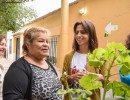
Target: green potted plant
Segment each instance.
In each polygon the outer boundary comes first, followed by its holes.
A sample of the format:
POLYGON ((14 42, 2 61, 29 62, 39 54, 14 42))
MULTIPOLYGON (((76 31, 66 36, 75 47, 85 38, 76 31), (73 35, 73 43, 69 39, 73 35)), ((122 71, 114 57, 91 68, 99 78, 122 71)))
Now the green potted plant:
MULTIPOLYGON (((110 77, 116 75, 120 74, 118 73, 111 74, 111 71, 113 67, 119 67, 120 65, 120 72, 124 75, 126 75, 130 73, 130 56, 128 55, 130 52, 130 51, 126 49, 126 48, 123 44, 119 43, 116 43, 112 42, 107 44, 106 48, 100 48, 96 49, 91 53, 88 54, 88 64, 93 67, 100 69, 101 67, 105 65, 106 67, 106 75, 104 79, 104 85, 103 83, 104 90, 102 98, 102 100, 116 100, 118 99, 114 97, 116 96, 120 96, 120 99, 118 100, 129 100, 130 94, 130 87, 123 83, 118 81, 109 81, 110 77), (109 90, 112 89, 113 91, 113 98, 106 98, 106 94, 108 90, 109 90), (122 96, 125 94, 125 95, 123 98, 122 96)), ((82 77, 79 81, 80 85, 84 88, 84 90, 76 89, 69 89, 69 87, 65 90, 61 90, 57 92, 60 94, 64 94, 68 93, 70 96, 70 100, 73 100, 73 98, 71 98, 71 93, 79 93, 80 91, 81 95, 75 100, 87 100, 91 99, 88 97, 92 94, 91 90, 95 90, 95 89, 103 87, 101 82, 96 80, 99 77, 93 73, 82 77)), ((66 86, 67 84, 66 78, 66 74, 65 72, 65 76, 66 86)))

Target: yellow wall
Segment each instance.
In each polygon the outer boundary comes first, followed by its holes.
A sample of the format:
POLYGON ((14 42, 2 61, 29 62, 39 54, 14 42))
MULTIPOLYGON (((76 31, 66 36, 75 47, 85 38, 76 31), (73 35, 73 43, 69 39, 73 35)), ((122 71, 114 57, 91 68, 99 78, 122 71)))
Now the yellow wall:
POLYGON ((31 27, 34 26, 42 27, 46 28, 50 30, 52 34, 50 35, 60 35, 61 21, 61 15, 59 9, 57 12, 49 14, 48 16, 41 18, 40 18, 37 20, 33 22, 26 25, 25 24, 25 28, 31 27))
POLYGON ((13 53, 16 53, 16 39, 21 37, 20 36, 18 33, 18 35, 14 35, 13 38, 14 42, 13 40, 14 47, 13 48, 13 53))
MULTIPOLYGON (((112 31, 112 33, 113 34, 109 35, 109 42, 113 41, 117 42, 121 42, 123 43, 126 38, 126 36, 129 32, 130 34, 130 26, 129 28, 130 20, 130 1, 128 0, 79 0, 80 2, 76 4, 71 7, 70 8, 70 26, 72 26, 68 28, 70 28, 70 32, 73 33, 72 28, 73 24, 76 20, 83 19, 88 19, 92 21, 95 25, 97 31, 99 43, 99 46, 102 47, 106 45, 106 38, 103 37, 104 35, 106 25, 110 22, 112 22, 112 24, 118 25, 118 31, 112 31), (78 14, 79 9, 84 8, 82 7, 86 7, 88 11, 88 13, 89 14, 83 15, 78 14)), ((72 42, 71 40, 70 42, 72 42)))
MULTIPOLYGON (((99 42, 99 47, 103 47, 106 45, 107 41, 106 37, 105 39, 104 37, 105 29, 106 25, 110 22, 115 25, 118 25, 118 30, 116 31, 112 31, 112 35, 111 33, 108 38, 108 42, 112 42, 111 41, 124 43, 125 40, 128 33, 129 35, 130 31, 130 0, 78 0, 78 1, 71 5, 70 4, 69 13, 69 23, 68 30, 69 28, 68 41, 68 51, 70 51, 72 47, 73 37, 73 26, 75 22, 76 21, 80 19, 88 19, 92 21, 95 25, 99 42), (79 10, 85 7, 88 11, 89 12, 85 15, 81 15, 79 14, 79 10)), ((52 36, 54 35, 58 35, 60 40, 61 24, 61 14, 60 9, 56 11, 38 19, 26 25, 25 26, 24 28, 32 27, 33 26, 37 26, 44 27, 50 30, 52 34, 52 36)), ((59 46, 62 44, 58 42, 58 53, 60 52, 59 50, 59 46)), ((60 57, 58 54, 58 58, 57 61, 60 61, 60 57)), ((63 50, 61 55, 64 55, 65 53, 63 50)), ((59 62, 57 62, 57 66, 59 67, 59 62)), ((115 69, 112 71, 117 71, 117 69, 115 69)), ((61 68, 62 68, 61 64, 60 67, 61 68)), ((116 78, 118 78, 117 76, 116 78)))

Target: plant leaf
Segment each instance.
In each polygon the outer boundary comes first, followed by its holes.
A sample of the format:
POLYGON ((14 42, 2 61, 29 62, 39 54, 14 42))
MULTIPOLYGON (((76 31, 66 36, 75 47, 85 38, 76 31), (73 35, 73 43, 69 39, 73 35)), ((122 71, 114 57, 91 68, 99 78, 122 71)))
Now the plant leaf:
POLYGON ((80 86, 87 90, 92 90, 97 89, 101 87, 102 87, 102 83, 101 82, 96 80, 98 77, 96 74, 91 74, 84 76, 79 80, 80 86))
POLYGON ((106 87, 105 89, 108 91, 112 88, 113 83, 109 82, 106 87))
POLYGON ((114 81, 113 84, 114 95, 119 96, 121 96, 125 94, 126 95, 129 97, 130 97, 130 86, 127 85, 121 82, 114 81))
POLYGON ((61 95, 63 95, 67 94, 67 90, 64 90, 60 89, 60 91, 59 89, 57 93, 61 95))

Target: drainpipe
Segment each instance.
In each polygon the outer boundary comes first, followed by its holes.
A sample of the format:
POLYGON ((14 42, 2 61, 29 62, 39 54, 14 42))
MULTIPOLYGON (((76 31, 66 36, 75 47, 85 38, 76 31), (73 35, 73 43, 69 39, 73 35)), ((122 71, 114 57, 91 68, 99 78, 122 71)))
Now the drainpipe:
POLYGON ((60 52, 58 52, 59 54, 59 60, 58 58, 59 62, 58 66, 60 69, 61 70, 62 70, 63 64, 63 62, 65 55, 68 51, 68 33, 69 19, 69 4, 68 0, 61 0, 61 28, 60 39, 59 44, 60 52))

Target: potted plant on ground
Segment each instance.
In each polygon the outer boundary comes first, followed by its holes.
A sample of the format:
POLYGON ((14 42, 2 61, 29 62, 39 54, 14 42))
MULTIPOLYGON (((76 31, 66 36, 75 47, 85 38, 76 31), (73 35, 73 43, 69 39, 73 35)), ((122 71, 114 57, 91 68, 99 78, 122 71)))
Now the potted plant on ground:
MULTIPOLYGON (((123 83, 118 81, 109 82, 110 77, 115 75, 119 74, 119 73, 111 74, 111 70, 113 67, 117 67, 120 66, 120 73, 122 73, 124 75, 126 75, 130 73, 130 56, 128 55, 130 52, 130 51, 126 49, 126 48, 123 44, 119 43, 114 43, 114 42, 112 43, 108 43, 106 48, 100 48, 96 49, 91 53, 88 54, 88 64, 96 68, 101 69, 101 67, 105 65, 106 67, 107 72, 104 81, 104 90, 102 98, 102 100, 117 100, 117 98, 114 98, 116 96, 121 96, 125 95, 122 99, 122 96, 119 100, 125 99, 123 100, 130 100, 130 87, 123 83), (113 91, 113 98, 109 99, 106 98, 106 94, 108 90, 109 90, 112 89, 113 91)), ((69 87, 65 90, 61 90, 57 93, 62 94, 66 94, 67 92, 70 96, 70 100, 73 100, 73 98, 71 98, 71 93, 79 93, 80 91, 81 95, 75 100, 86 100, 91 99, 88 97, 92 94, 91 90, 94 90, 98 88, 102 87, 102 83, 101 82, 96 80, 98 77, 98 76, 92 73, 92 74, 87 75, 82 77, 79 81, 80 85, 86 90, 74 89, 69 89, 69 87)), ((66 86, 67 84, 66 77, 66 73, 65 75, 65 76, 66 86)))

